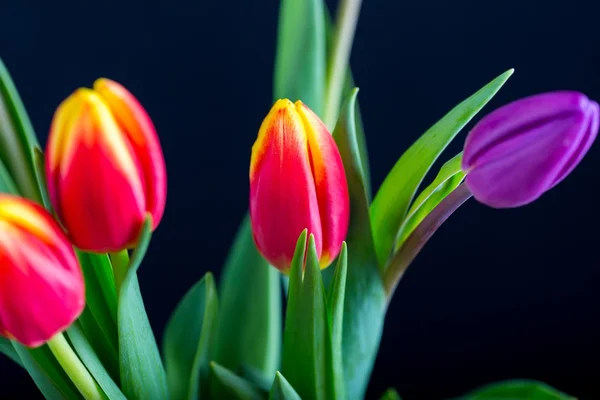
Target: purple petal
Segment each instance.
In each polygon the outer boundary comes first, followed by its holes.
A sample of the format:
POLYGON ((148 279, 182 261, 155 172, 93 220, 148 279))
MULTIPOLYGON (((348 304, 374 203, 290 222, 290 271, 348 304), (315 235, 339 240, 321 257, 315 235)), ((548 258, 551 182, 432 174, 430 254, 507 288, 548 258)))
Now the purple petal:
POLYGON ((599 106, 580 93, 574 92, 553 92, 521 99, 496 110, 481 120, 468 135, 465 146, 463 160, 463 168, 468 174, 466 183, 477 200, 490 206, 500 208, 517 207, 530 203, 561 181, 576 167, 590 147, 597 135, 599 106))

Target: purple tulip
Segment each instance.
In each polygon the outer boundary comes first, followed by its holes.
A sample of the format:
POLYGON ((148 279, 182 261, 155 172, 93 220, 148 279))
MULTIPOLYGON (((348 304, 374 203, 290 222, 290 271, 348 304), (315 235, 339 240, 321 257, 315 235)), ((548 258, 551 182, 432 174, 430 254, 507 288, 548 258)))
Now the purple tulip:
POLYGON ((599 105, 581 93, 570 91, 558 91, 531 96, 513 102, 494 111, 482 119, 471 131, 466 140, 461 168, 467 173, 466 183, 476 200, 491 207, 498 208, 509 208, 521 206, 532 202, 563 180, 578 164, 590 148, 598 133, 599 117, 599 105))

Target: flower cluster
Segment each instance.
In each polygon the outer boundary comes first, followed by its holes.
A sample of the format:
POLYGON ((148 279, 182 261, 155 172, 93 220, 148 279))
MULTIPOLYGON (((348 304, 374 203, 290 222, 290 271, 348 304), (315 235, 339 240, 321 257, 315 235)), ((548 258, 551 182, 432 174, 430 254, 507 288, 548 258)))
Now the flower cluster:
POLYGON ((157 227, 164 212, 166 197, 166 169, 161 147, 154 127, 147 113, 131 93, 118 83, 107 79, 98 79, 94 85, 94 90, 83 88, 77 90, 58 107, 53 119, 46 152, 46 179, 52 209, 57 217, 56 222, 50 212, 27 198, 3 194, 0 199, 0 334, 30 347, 38 347, 66 328, 79 317, 85 306, 84 280, 74 248, 89 252, 119 251, 136 245, 147 212, 152 216, 153 228, 157 227))

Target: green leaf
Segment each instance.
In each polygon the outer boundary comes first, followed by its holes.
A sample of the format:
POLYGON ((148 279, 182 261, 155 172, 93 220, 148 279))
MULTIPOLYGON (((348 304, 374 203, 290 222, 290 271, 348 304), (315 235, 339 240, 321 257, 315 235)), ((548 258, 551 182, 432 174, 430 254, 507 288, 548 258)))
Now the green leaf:
POLYGON ((11 194, 18 195, 19 193, 18 189, 6 167, 0 159, 0 193, 6 193, 11 194))
POLYGON ((241 366, 239 376, 251 383, 260 390, 266 393, 268 393, 272 385, 273 380, 271 376, 266 376, 261 372, 251 367, 245 366, 241 366))
POLYGON ((5 355, 17 364, 23 367, 23 363, 21 361, 10 340, 7 339, 3 337, 0 337, 0 353, 2 353, 5 355))
POLYGON ((126 398, 120 390, 106 370, 98 356, 92 347, 88 342, 84 334, 76 324, 74 324, 67 330, 67 334, 72 345, 81 360, 109 400, 126 400, 126 398))
POLYGON ((405 218, 412 200, 423 179, 440 154, 461 130, 493 97, 513 73, 512 68, 496 78, 470 97, 454 108, 419 138, 398 160, 380 187, 371 205, 370 214, 377 257, 380 268, 384 269, 396 240, 397 232, 405 218))
POLYGON ((45 398, 50 400, 61 399, 73 400, 81 398, 80 394, 54 357, 47 345, 42 346, 37 348, 29 349, 13 340, 12 344, 24 367, 30 375, 38 388, 45 398))
POLYGON ((332 361, 333 380, 336 385, 336 395, 340 398, 345 398, 345 387, 343 369, 343 355, 342 350, 344 305, 346 281, 347 277, 347 244, 343 242, 328 295, 327 302, 331 323, 332 361))
POLYGON ((121 388, 128 399, 169 399, 169 394, 166 376, 157 345, 144 306, 137 277, 137 272, 149 244, 151 236, 152 218, 148 216, 145 221, 140 240, 133 254, 128 271, 121 287, 118 306, 118 327, 121 388))
POLYGON ((230 371, 214 362, 210 362, 211 372, 211 399, 228 400, 255 400, 262 399, 263 397, 258 389, 254 387, 251 383, 241 378, 230 371))
POLYGON ((212 273, 207 273, 202 279, 191 288, 179 303, 168 321, 163 342, 163 353, 170 392, 172 400, 205 398, 208 394, 209 360, 209 351, 215 332, 218 308, 218 301, 216 287, 212 273))
POLYGON ((433 182, 416 198, 398 232, 398 238, 394 251, 397 251, 408 237, 425 217, 448 195, 463 182, 465 175, 461 169, 462 151, 443 165, 433 182))
POLYGON ((384 393, 380 399, 381 400, 401 400, 401 398, 395 389, 391 388, 384 393))
POLYGON ((106 254, 95 254, 87 253, 77 250, 77 253, 84 276, 86 288, 86 308, 79 320, 91 346, 99 356, 114 380, 119 380, 118 344, 117 317, 117 298, 110 260, 106 254))
POLYGON ((290 384, 284 377, 281 373, 277 372, 269 395, 269 400, 301 400, 301 398, 298 394, 290 384))
POLYGON ((342 383, 334 380, 330 319, 326 305, 325 293, 320 271, 319 261, 313 234, 309 236, 304 279, 302 279, 303 262, 305 258, 306 238, 307 231, 304 230, 298 240, 290 272, 290 290, 288 296, 284 334, 284 342, 282 358, 282 372, 293 386, 302 398, 320 400, 340 398, 337 385, 342 383))
POLYGON ((557 390, 542 382, 531 380, 510 380, 486 385, 468 394, 455 399, 458 400, 576 400, 576 397, 568 395, 557 390))
POLYGON ((251 367, 268 376, 274 376, 279 365, 281 344, 281 281, 279 271, 267 263, 257 250, 252 237, 250 218, 246 216, 238 232, 223 271, 219 290, 220 296, 220 306, 213 359, 221 365, 237 372, 242 366, 251 367))
POLYGON ((0 158, 5 164, 6 168, 12 177, 20 193, 26 197, 41 203, 42 198, 35 170, 35 164, 33 152, 39 145, 32 126, 24 106, 10 75, 3 62, 0 59, 0 158))
POLYGON ((325 55, 326 50, 324 18, 324 4, 322 0, 281 0, 280 7, 274 77, 274 99, 288 98, 293 101, 301 100, 319 115, 323 112, 324 103, 325 73, 326 66, 325 55))
POLYGON ((350 224, 346 240, 348 244, 348 260, 344 307, 342 348, 346 394, 348 399, 363 399, 380 343, 386 307, 386 296, 374 249, 369 216, 369 205, 356 129, 356 100, 358 89, 354 89, 342 109, 341 114, 333 134, 342 158, 348 183, 350 200, 350 224))

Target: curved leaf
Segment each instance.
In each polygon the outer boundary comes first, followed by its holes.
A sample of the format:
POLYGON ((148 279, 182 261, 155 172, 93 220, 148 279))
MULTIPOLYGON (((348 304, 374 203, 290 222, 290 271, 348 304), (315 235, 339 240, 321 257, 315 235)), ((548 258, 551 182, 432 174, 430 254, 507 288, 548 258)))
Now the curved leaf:
POLYGON ((403 243, 419 224, 444 198, 463 182, 465 175, 461 168, 462 151, 443 165, 433 182, 416 198, 398 232, 398 237, 394 251, 396 251, 401 247, 403 243))
POLYGON ((345 170, 349 188, 351 217, 347 236, 348 250, 348 260, 344 307, 342 348, 346 394, 348 399, 363 399, 380 343, 386 306, 386 296, 375 253, 369 216, 369 204, 362 161, 356 128, 356 101, 358 89, 354 89, 345 104, 333 134, 341 155, 345 170))
POLYGON ((253 240, 250 221, 247 215, 238 232, 223 271, 219 290, 220 296, 220 305, 213 359, 224 367, 237 371, 243 366, 250 367, 268 376, 273 376, 279 366, 281 343, 281 281, 279 271, 269 265, 258 252, 253 240))
POLYGON ((211 273, 207 273, 201 280, 192 287, 178 304, 165 329, 165 334, 163 342, 163 353, 170 392, 172 400, 205 398, 208 393, 209 359, 209 348, 213 338, 216 325, 218 306, 217 294, 214 279, 211 273))
POLYGON ((119 360, 120 365, 121 387, 126 396, 131 399, 158 400, 168 399, 169 395, 166 376, 159 352, 144 306, 137 277, 137 272, 149 244, 151 236, 151 217, 147 217, 142 231, 141 238, 135 250, 126 276, 122 284, 119 297, 118 312, 119 360))
POLYGON ((496 78, 470 97, 454 108, 419 138, 398 160, 380 187, 370 207, 370 214, 377 257, 380 268, 384 269, 395 243, 398 231, 405 217, 412 200, 423 179, 440 154, 462 129, 493 97, 513 73, 512 68, 496 78))
POLYGON ((467 395, 458 398, 455 400, 576 400, 576 398, 561 392, 542 382, 531 380, 512 380, 510 381, 500 382, 487 385, 475 390, 467 395))
POLYGON ((0 353, 2 353, 5 355, 17 364, 23 367, 23 364, 20 359, 11 342, 7 339, 3 337, 0 337, 0 353))
POLYGON ((258 400, 263 398, 259 390, 247 381, 236 375, 232 372, 214 362, 210 362, 211 374, 211 382, 210 386, 212 399, 233 400, 258 400))
POLYGON ((1 59, 0 62, 0 156, 22 195, 42 204, 42 198, 35 168, 34 151, 39 145, 31 123, 21 99, 9 73, 1 59))
POLYGON ((32 378, 37 387, 47 400, 60 400, 64 399, 71 400, 79 400, 81 397, 78 391, 56 360, 47 345, 32 349, 27 348, 13 340, 12 343, 25 368, 32 378))
POLYGON ((74 324, 66 331, 73 347, 81 360, 109 400, 126 400, 126 398, 115 383, 104 367, 98 356, 87 340, 83 333, 77 325, 78 324, 74 324))
POLYGON ((285 378, 277 371, 271 390, 269 394, 269 400, 301 400, 301 398, 298 394, 285 378))

